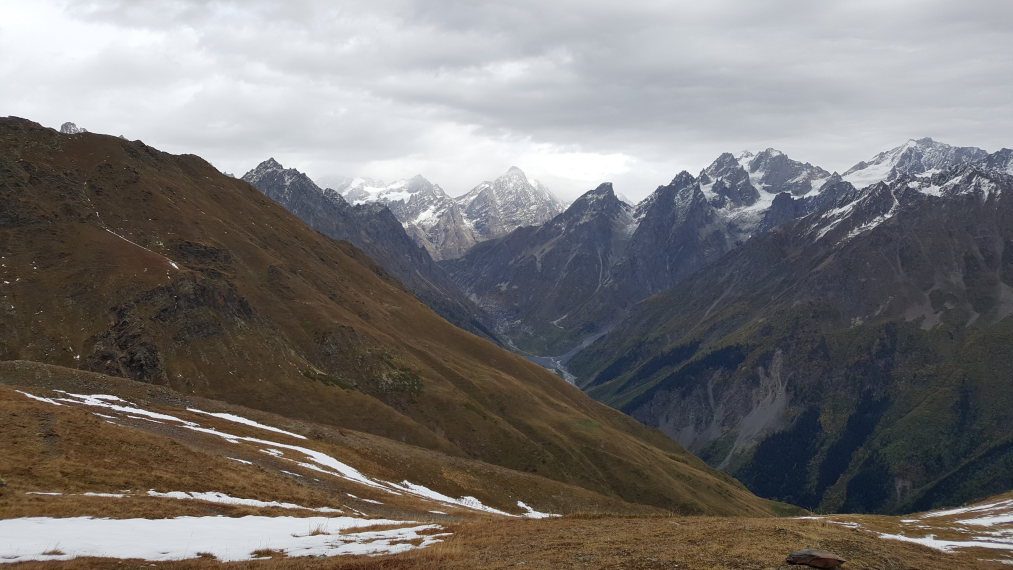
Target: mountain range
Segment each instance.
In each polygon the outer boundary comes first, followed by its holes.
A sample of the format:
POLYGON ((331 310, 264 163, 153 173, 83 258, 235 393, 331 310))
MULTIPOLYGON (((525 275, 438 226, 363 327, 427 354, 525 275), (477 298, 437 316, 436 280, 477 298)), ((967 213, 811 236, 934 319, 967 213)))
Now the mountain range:
POLYGON ((1000 427, 1008 422, 1012 392, 1006 381, 1013 365, 1006 350, 1013 311, 1009 247, 1013 239, 1009 150, 991 154, 955 149, 925 139, 913 141, 849 171, 852 179, 878 172, 886 179, 859 190, 846 181, 825 184, 816 197, 835 196, 801 217, 754 237, 667 291, 639 303, 617 327, 571 359, 569 370, 589 393, 666 432, 712 463, 736 475, 757 493, 825 511, 899 512, 964 501, 1010 486, 1011 439, 1000 427))
MULTIPOLYGON (((719 467, 739 477, 757 494, 821 510, 896 512, 962 501, 1006 490, 1013 481, 987 476, 1007 461, 1005 437, 987 427, 1007 417, 982 399, 998 388, 977 369, 975 344, 1003 333, 1009 310, 1008 280, 999 266, 1005 246, 966 245, 978 238, 1005 244, 1003 211, 996 212, 1006 179, 1013 171, 1013 150, 990 153, 974 147, 953 147, 924 137, 879 154, 839 174, 793 159, 774 149, 721 155, 696 176, 684 172, 634 206, 619 199, 609 183, 589 191, 552 219, 481 241, 456 258, 438 262, 479 310, 495 338, 569 379, 595 397, 659 429, 719 467), (952 437, 913 443, 906 441, 928 417, 952 437), (947 441, 948 456, 933 457, 927 441, 947 441), (976 228, 954 226, 962 218, 996 221, 976 228), (964 402, 965 411, 943 413, 941 402, 964 402), (914 345, 934 356, 912 364, 914 345), (952 373, 942 369, 959 369, 963 385, 954 393, 952 373), (941 348, 943 331, 961 350, 941 348), (909 373, 924 378, 917 389, 908 386, 909 373), (887 239, 882 235, 897 224, 903 224, 887 239), (843 337, 855 346, 839 350, 843 337), (946 227, 946 238, 929 237, 946 227)), ((370 193, 371 201, 404 206, 396 193, 370 193)))
POLYGON ((1013 151, 954 147, 927 138, 910 141, 839 174, 793 160, 776 150, 722 155, 695 177, 684 171, 635 206, 620 201, 607 183, 585 194, 552 221, 480 244, 459 259, 441 262, 464 290, 495 318, 496 331, 521 352, 555 357, 535 359, 555 369, 597 398, 661 430, 745 482, 754 492, 814 509, 871 512, 901 512, 964 501, 1011 488, 1013 479, 995 475, 1011 464, 1008 437, 994 426, 1005 425, 1012 390, 995 379, 1009 376, 1009 359, 986 356, 1003 342, 1009 326, 1011 274, 1005 267, 1013 215, 1006 207, 1013 151))
POLYGON ((813 165, 796 161, 775 150, 768 149, 759 153, 723 154, 696 177, 684 172, 634 206, 619 201, 610 185, 601 186, 577 199, 565 212, 540 227, 522 229, 503 237, 479 244, 459 259, 441 262, 462 288, 495 318, 495 330, 516 348, 537 355, 563 355, 610 329, 639 300, 669 288, 707 264, 711 263, 752 236, 818 207, 842 191, 840 179, 813 165))
POLYGON ((388 207, 418 244, 425 248, 435 260, 458 258, 477 243, 505 235, 517 228, 539 225, 549 220, 561 211, 561 204, 542 184, 529 178, 518 167, 511 167, 505 174, 494 180, 481 183, 465 194, 456 198, 449 197, 440 186, 431 183, 420 175, 388 184, 378 181, 359 178, 343 181, 335 190, 352 204, 377 203, 388 207))

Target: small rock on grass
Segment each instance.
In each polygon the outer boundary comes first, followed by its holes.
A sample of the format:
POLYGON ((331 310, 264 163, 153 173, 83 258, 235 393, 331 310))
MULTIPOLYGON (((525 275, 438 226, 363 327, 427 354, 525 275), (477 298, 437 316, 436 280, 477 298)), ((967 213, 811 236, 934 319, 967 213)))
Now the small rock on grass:
POLYGON ((810 549, 806 549, 791 553, 787 556, 786 563, 794 565, 803 565, 815 568, 828 569, 836 568, 846 561, 839 556, 826 550, 810 549))

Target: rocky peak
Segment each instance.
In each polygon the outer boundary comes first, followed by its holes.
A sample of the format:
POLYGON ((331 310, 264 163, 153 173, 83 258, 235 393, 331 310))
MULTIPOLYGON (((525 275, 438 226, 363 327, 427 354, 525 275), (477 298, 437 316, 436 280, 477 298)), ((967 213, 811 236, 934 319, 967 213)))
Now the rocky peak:
POLYGON ((761 169, 766 165, 773 161, 777 161, 790 160, 784 153, 776 149, 768 147, 768 148, 751 157, 749 161, 746 165, 751 172, 761 169))
POLYGON ((983 200, 995 198, 1013 191, 1013 177, 1003 171, 990 168, 984 165, 967 163, 937 174, 928 179, 914 180, 907 183, 908 187, 914 188, 924 194, 946 196, 953 196, 969 194, 976 195, 983 200))
POLYGON ((79 134, 88 132, 86 129, 79 127, 73 122, 66 122, 61 125, 60 132, 64 134, 79 134))
POLYGON ((344 204, 345 200, 336 192, 326 193, 305 174, 296 169, 286 168, 273 158, 269 158, 242 176, 242 180, 258 188, 266 195, 274 200, 285 204, 293 195, 309 193, 323 195, 327 198, 340 204, 344 204))
POLYGON ((1013 150, 1007 148, 1003 148, 996 152, 989 155, 985 161, 985 165, 989 168, 1009 174, 1013 174, 1013 150))
POLYGON ((726 152, 723 153, 708 166, 704 171, 708 176, 714 177, 721 176, 727 173, 728 171, 742 168, 740 162, 730 153, 726 152))
POLYGON ((281 164, 272 157, 270 157, 259 164, 244 176, 252 176, 265 175, 266 173, 286 170, 281 164))
POLYGON ((587 192, 577 200, 586 199, 596 201, 610 198, 618 200, 613 188, 612 182, 606 182, 601 184, 596 188, 587 192))
POLYGON ((747 169, 754 187, 761 191, 771 194, 787 192, 795 196, 802 196, 818 189, 830 177, 830 173, 823 169, 810 163, 793 160, 784 153, 772 148, 768 148, 755 156, 748 164, 747 169))
POLYGON ((695 177, 687 171, 683 170, 673 178, 668 187, 678 189, 684 188, 696 184, 697 181, 695 177))
POLYGON ((716 208, 737 208, 754 204, 759 199, 759 194, 751 183, 747 172, 736 158, 730 153, 723 153, 709 166, 700 175, 701 188, 709 203, 716 208))
POLYGON ((617 197, 611 183, 603 183, 596 188, 587 192, 576 199, 566 210, 562 215, 569 219, 579 219, 586 221, 597 216, 613 217, 619 212, 625 212, 627 216, 631 207, 617 197))
POLYGON ((509 177, 517 178, 521 178, 526 181, 528 180, 526 175, 519 167, 515 166, 509 167, 504 176, 509 177))
POLYGON ((455 200, 462 210, 466 219, 471 222, 480 239, 487 239, 504 235, 519 227, 541 225, 561 212, 561 208, 559 203, 544 186, 530 180, 519 168, 514 166, 494 181, 481 183, 469 192, 455 200))

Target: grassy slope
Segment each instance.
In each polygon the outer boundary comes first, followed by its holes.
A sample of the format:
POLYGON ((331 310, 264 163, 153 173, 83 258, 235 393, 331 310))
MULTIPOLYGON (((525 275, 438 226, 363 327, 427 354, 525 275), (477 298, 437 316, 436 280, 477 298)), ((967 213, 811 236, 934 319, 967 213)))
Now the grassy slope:
MULTIPOLYGON (((314 513, 143 497, 143 490, 215 490, 239 497, 286 501, 309 506, 353 507, 372 515, 435 522, 453 534, 444 543, 425 550, 375 558, 291 559, 230 563, 224 568, 278 570, 309 568, 352 569, 590 568, 717 570, 723 568, 780 568, 787 553, 802 548, 826 548, 848 559, 848 569, 925 570, 999 568, 977 559, 996 559, 1001 553, 968 550, 949 555, 917 545, 886 540, 824 520, 729 517, 676 517, 666 514, 619 516, 612 514, 580 514, 581 510, 646 511, 540 478, 466 460, 458 460, 372 436, 320 426, 175 393, 162 387, 31 363, 0 364, 0 375, 6 383, 31 372, 32 386, 0 386, 0 469, 9 484, 0 490, 0 517, 81 515, 114 517, 237 516, 254 515, 307 516, 314 513), (395 471, 439 489, 475 494, 487 502, 506 507, 501 496, 522 497, 534 503, 578 512, 565 518, 539 521, 504 519, 453 509, 451 517, 428 514, 431 504, 370 492, 345 483, 284 477, 271 463, 272 457, 231 444, 222 449, 198 439, 172 439, 149 422, 111 424, 83 409, 37 402, 13 391, 17 388, 48 396, 45 386, 117 393, 149 409, 197 421, 230 432, 286 441, 285 437, 202 416, 188 415, 185 407, 233 413, 310 436, 312 441, 299 443, 323 450, 374 475, 396 479, 395 471), (113 498, 81 496, 85 492, 116 492, 125 489, 141 490, 140 496, 113 498), (347 492, 383 500, 383 506, 349 499, 347 492), (376 459, 377 450, 401 457, 398 463, 376 459), (65 496, 25 495, 26 491, 58 491, 65 496), (254 461, 255 465, 244 465, 224 458, 237 457, 254 461)), ((64 562, 18 564, 20 569, 122 568, 132 562, 106 559, 81 559, 64 562)), ((893 517, 851 517, 846 520, 880 532, 897 532, 901 524, 893 517)), ((165 569, 198 569, 223 567, 217 561, 196 559, 177 562, 133 564, 165 569)))
MULTIPOLYGON (((467 459, 453 457, 376 436, 292 419, 195 397, 187 397, 165 388, 91 373, 26 362, 0 362, 0 427, 5 436, 0 442, 0 470, 7 484, 0 505, 0 517, 35 516, 172 516, 206 514, 246 515, 251 508, 145 498, 144 491, 216 491, 239 497, 338 508, 348 505, 371 515, 430 519, 429 510, 440 506, 407 497, 390 495, 348 481, 322 476, 259 451, 265 445, 228 443, 220 438, 143 420, 130 420, 108 410, 44 403, 29 398, 16 390, 49 397, 53 390, 116 394, 148 410, 183 418, 229 433, 312 448, 350 464, 371 477, 392 481, 410 480, 452 496, 475 496, 488 505, 515 513, 518 498, 542 509, 563 512, 598 510, 649 514, 659 509, 629 503, 549 479, 467 459), (188 407, 211 411, 225 411, 308 436, 306 441, 186 411, 188 407), (133 496, 112 501, 80 495, 87 492, 114 493, 129 489, 133 496), (345 493, 381 501, 383 506, 350 498, 345 493), (26 492, 62 492, 64 496, 30 495, 26 492), (119 416, 111 422, 90 412, 119 416), (253 464, 245 464, 229 459, 238 458, 253 464)), ((455 510, 453 516, 474 515, 473 511, 455 510)))
POLYGON ((0 301, 0 359, 31 360, 125 376, 296 418, 370 433, 454 456, 477 459, 627 500, 690 513, 769 513, 769 506, 726 476, 717 473, 665 437, 592 400, 545 370, 444 322, 351 246, 336 243, 313 231, 246 183, 225 177, 197 156, 170 156, 139 143, 98 135, 62 135, 23 120, 0 120, 0 202, 0 244, 5 284, 0 301))

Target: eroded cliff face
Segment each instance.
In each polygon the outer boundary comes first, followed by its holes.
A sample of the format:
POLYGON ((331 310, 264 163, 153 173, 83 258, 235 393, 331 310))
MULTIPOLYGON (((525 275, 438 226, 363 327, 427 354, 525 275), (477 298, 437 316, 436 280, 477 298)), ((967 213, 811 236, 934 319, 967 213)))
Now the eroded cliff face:
MULTIPOLYGON (((708 453, 708 459, 720 468, 727 468, 733 459, 750 452, 767 436, 780 430, 791 423, 793 409, 797 408, 799 402, 792 402, 793 392, 788 385, 789 375, 783 374, 784 356, 782 350, 777 350, 768 364, 756 364, 743 379, 733 379, 733 373, 736 367, 719 365, 716 369, 701 370, 703 381, 692 385, 657 389, 650 398, 631 409, 631 414, 642 421, 653 423, 665 433, 696 453, 708 453)), ((734 348, 710 359, 713 364, 723 357, 728 365, 738 361, 742 351, 734 348)))

